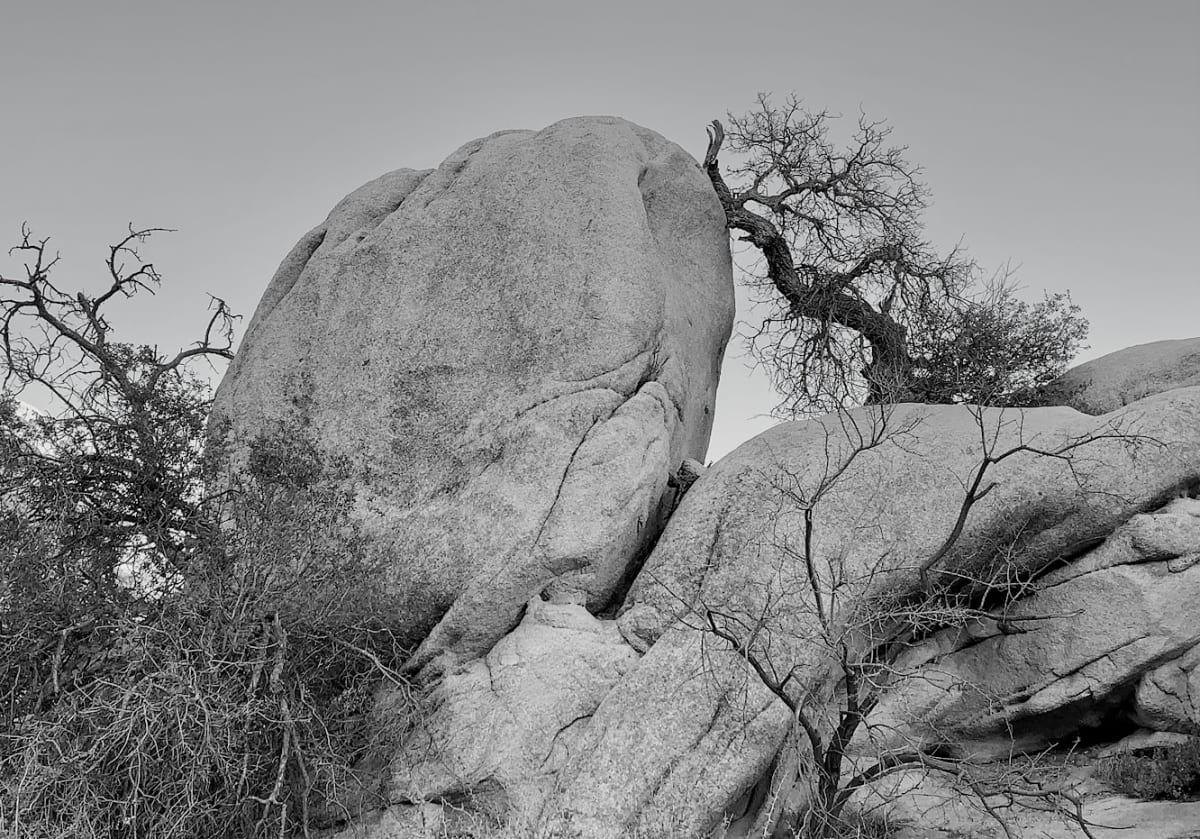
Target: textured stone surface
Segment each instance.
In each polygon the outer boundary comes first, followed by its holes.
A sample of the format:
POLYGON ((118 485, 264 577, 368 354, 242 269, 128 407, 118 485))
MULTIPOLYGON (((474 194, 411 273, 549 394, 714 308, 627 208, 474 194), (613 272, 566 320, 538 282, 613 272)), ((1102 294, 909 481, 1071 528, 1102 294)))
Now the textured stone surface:
POLYGON ((393 802, 458 801, 485 816, 525 825, 535 821, 558 769, 578 746, 579 735, 608 689, 637 662, 638 654, 622 640, 613 622, 596 620, 580 605, 546 603, 537 598, 529 604, 521 624, 481 659, 444 678, 430 697, 432 711, 401 744, 391 769, 386 798, 393 802))
POLYGON ((1070 369, 1047 388, 1046 396, 1051 403, 1068 405, 1088 414, 1103 414, 1151 395, 1176 388, 1200 385, 1200 337, 1187 339, 1159 341, 1123 349, 1070 369))
POLYGON ((665 635, 606 696, 580 739, 579 746, 559 775, 559 783, 545 808, 540 828, 545 835, 593 837, 702 835, 736 807, 738 798, 770 767, 789 713, 748 675, 738 659, 720 646, 710 646, 703 634, 679 627, 665 635))
MULTIPOLYGON (((1048 452, 1093 436, 1097 440, 1072 451, 1073 462, 1028 451, 1017 453, 988 468, 987 481, 996 485, 972 508, 961 536, 939 567, 978 571, 1015 542, 1020 564, 1035 568, 1109 534, 1136 514, 1156 507, 1200 482, 1200 387, 1165 393, 1103 417, 1088 417, 1065 407, 983 412, 979 414, 965 406, 898 406, 881 427, 877 412, 782 424, 748 442, 711 469, 689 493, 629 595, 619 622, 630 641, 647 646, 668 626, 699 604, 756 606, 764 595, 751 584, 796 567, 794 560, 804 532, 803 502, 824 482, 829 483, 813 506, 813 553, 855 572, 877 571, 877 583, 899 589, 917 582, 916 566, 934 554, 953 528, 967 486, 983 456, 981 437, 995 456, 1022 444, 1048 452), (836 468, 858 449, 850 465, 830 482, 836 468)), ((1168 542, 1179 538, 1168 527, 1153 537, 1168 542)))
POLYGON ((326 839, 430 839, 446 836, 453 820, 447 818, 446 807, 435 802, 416 805, 397 805, 381 811, 371 813, 342 829, 319 834, 326 839))
MULTIPOLYGON (((647 653, 601 702, 586 735, 588 746, 569 762, 554 810, 569 811, 582 835, 606 836, 674 817, 685 829, 710 829, 765 773, 788 728, 788 714, 725 643, 704 629, 709 610, 726 626, 747 634, 757 626, 761 655, 818 697, 828 694, 834 673, 802 562, 805 500, 813 500, 813 553, 825 595, 834 568, 844 576, 843 605, 870 593, 891 595, 917 589, 920 561, 933 555, 952 529, 985 439, 995 456, 1022 442, 1050 452, 1092 434, 1099 439, 1074 453, 1074 463, 1026 452, 1005 459, 988 472, 995 486, 971 511, 962 535, 940 567, 978 575, 1002 557, 1011 558, 1014 570, 1041 568, 1116 529, 1137 513, 1156 508, 1200 476, 1200 387, 1162 394, 1105 417, 1089 417, 1067 408, 975 413, 962 406, 898 406, 882 431, 872 421, 872 411, 779 426, 750 441, 708 471, 686 495, 631 591, 618 623, 627 640, 647 653), (838 468, 852 452, 861 449, 844 471, 838 468)), ((1154 594, 1174 603, 1180 586, 1168 585, 1154 594)), ((1165 645, 1145 653, 1147 660, 1170 655, 1165 645)))
MULTIPOLYGON (((1134 719, 1142 725, 1155 730, 1200 735, 1200 645, 1176 658, 1166 662, 1144 675, 1137 685, 1134 700, 1134 719)), ((1200 611, 1193 600, 1189 610, 1193 620, 1200 618, 1200 611)))
POLYGON ((894 729, 899 737, 882 737, 880 742, 936 744, 964 754, 996 758, 1013 748, 1036 751, 1081 732, 1131 717, 1142 725, 1166 731, 1193 732, 1200 717, 1200 692, 1188 692, 1200 631, 1195 603, 1200 603, 1200 564, 1173 567, 1175 559, 1200 552, 1200 520, 1195 499, 1180 499, 1151 514, 1136 515, 1093 550, 1040 579, 1027 594, 1006 609, 1007 627, 989 619, 960 631, 943 633, 901 663, 918 674, 883 700, 872 721, 883 730, 894 729), (917 659, 929 659, 922 669, 914 666, 917 659))
POLYGON ((265 294, 213 405, 213 449, 238 464, 245 442, 262 433, 313 446, 341 469, 335 480, 353 497, 352 523, 388 568, 379 585, 390 599, 389 618, 409 643, 423 642, 411 665, 420 667, 448 653, 441 666, 480 655, 516 623, 522 605, 542 590, 579 598, 597 609, 613 596, 630 560, 644 552, 656 536, 669 498, 668 477, 684 458, 704 459, 721 357, 732 324, 733 300, 728 240, 721 209, 696 161, 654 132, 612 117, 568 119, 539 132, 505 131, 464 145, 433 172, 394 171, 353 192, 287 256, 265 294))
MULTIPOLYGON (((965 797, 937 772, 913 778, 908 782, 909 791, 873 813, 877 818, 886 810, 893 824, 889 839, 1043 839, 1080 839, 1085 836, 1078 826, 1059 813, 1042 809, 1013 807, 998 810, 1005 820, 1003 825, 969 797, 965 797)), ((1200 802, 1143 801, 1099 789, 1086 796, 1081 811, 1090 824, 1089 831, 1092 839, 1196 839, 1200 816, 1200 802)), ((998 795, 991 803, 1003 805, 1004 799, 998 795)))

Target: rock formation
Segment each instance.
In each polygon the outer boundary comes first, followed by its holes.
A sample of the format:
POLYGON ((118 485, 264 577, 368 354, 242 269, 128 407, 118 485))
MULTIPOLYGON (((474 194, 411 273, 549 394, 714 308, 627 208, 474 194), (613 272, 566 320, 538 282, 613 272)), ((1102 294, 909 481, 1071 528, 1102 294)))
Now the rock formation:
POLYGON ((623 642, 613 622, 597 620, 576 604, 554 604, 533 598, 520 625, 481 658, 443 679, 428 700, 433 711, 409 732, 397 750, 390 769, 386 794, 389 800, 411 802, 460 799, 469 802, 474 810, 500 822, 531 825, 539 815, 559 770, 579 747, 579 734, 611 687, 639 660, 636 652, 623 642))
MULTIPOLYGON (((385 619, 415 651, 407 667, 420 692, 412 721, 362 774, 383 800, 348 803, 339 836, 387 839, 463 833, 571 837, 769 835, 810 802, 813 759, 789 702, 829 741, 846 688, 841 657, 880 651, 882 700, 848 748, 854 762, 897 745, 955 757, 1044 747, 1114 725, 1200 733, 1200 398, 1193 358, 1200 339, 1136 347, 1067 373, 1058 393, 1073 406, 1006 410, 956 406, 874 406, 775 427, 704 469, 721 355, 732 324, 732 288, 724 214, 696 162, 657 134, 614 118, 579 118, 534 131, 502 132, 466 145, 433 172, 395 171, 351 193, 285 260, 262 301, 214 406, 213 448, 230 473, 249 469, 256 440, 284 438, 331 465, 308 479, 349 497, 343 531, 380 563, 385 619)), ((405 696, 381 687, 376 712, 385 717, 405 696)))
MULTIPOLYGON (((627 812, 625 827, 649 826, 659 812, 686 809, 696 818, 690 829, 709 828, 758 782, 788 733, 788 713, 706 625, 706 614, 761 640, 763 661, 812 691, 832 693, 838 674, 822 635, 803 560, 806 506, 812 501, 812 544, 824 593, 834 572, 847 582, 842 596, 848 604, 882 593, 895 597, 918 589, 920 561, 933 556, 954 526, 970 478, 983 457, 982 438, 995 456, 1023 444, 1035 449, 1008 457, 987 474, 994 487, 971 510, 960 538, 937 567, 982 580, 1002 557, 1008 572, 1036 574, 1076 554, 1100 534, 1111 534, 1141 511, 1154 510, 1200 478, 1200 387, 1166 393, 1096 419, 1062 408, 979 412, 966 407, 904 406, 781 425, 749 441, 711 469, 686 497, 631 591, 618 623, 633 645, 648 652, 600 704, 590 729, 594 744, 573 767, 582 781, 568 788, 560 805, 599 822, 627 812), (1039 454, 1090 438, 1071 462, 1039 454), (629 740, 651 744, 623 762, 615 757, 629 740), (697 686, 679 690, 665 674, 686 685, 690 674, 704 673, 697 686)), ((1092 632, 1091 648, 1056 649, 1062 634, 1053 629, 1014 636, 1035 644, 1045 655, 1029 654, 1008 693, 1047 679, 1046 670, 1118 648, 1139 630, 1150 638, 1130 654, 1121 685, 1195 644, 1200 632, 1184 605, 1200 591, 1200 572, 1182 572, 1149 594, 1175 613, 1141 625, 1154 603, 1144 602, 1119 622, 1113 621, 1112 588, 1096 594, 1091 622, 1070 624, 1082 635, 1092 632)), ((974 647, 980 664, 952 684, 982 684, 995 665, 995 652, 974 647)), ((1146 573, 1165 576, 1170 554, 1190 550, 1174 544, 1152 551, 1146 573)), ((1031 614, 1071 615, 1077 607, 1032 600, 1031 614)), ((901 723, 943 708, 904 702, 901 723)), ((933 696, 944 697, 946 683, 917 680, 933 696)), ((992 720, 991 733, 1012 715, 992 720)), ((998 631, 995 645, 1012 644, 998 631)))
POLYGON ((936 638, 913 656, 927 659, 927 671, 887 696, 878 716, 892 719, 909 739, 918 728, 921 741, 978 757, 1001 757, 1014 747, 1032 753, 1077 736, 1089 739, 1136 722, 1157 730, 1196 734, 1200 702, 1189 701, 1188 683, 1200 643, 1200 626, 1194 606, 1200 600, 1200 500, 1182 498, 1150 513, 1136 515, 1078 561, 1049 572, 1004 612, 1010 621, 1024 621, 1022 633, 1006 633, 989 620, 951 637, 936 638))
POLYGON ((652 545, 675 493, 666 483, 685 458, 704 459, 722 353, 731 329, 733 300, 729 247, 721 209, 696 161, 657 134, 615 118, 579 118, 538 131, 503 131, 463 146, 434 171, 393 171, 351 193, 287 255, 256 311, 239 352, 218 392, 213 411, 213 448, 235 467, 256 437, 280 437, 310 446, 340 471, 331 478, 352 495, 351 523, 385 564, 390 621, 405 641, 422 644, 411 666, 480 655, 517 623, 526 601, 544 591, 573 592, 593 610, 603 607, 621 586, 627 568, 652 545))
MULTIPOLYGON (((758 653, 777 673, 791 672, 814 700, 814 718, 829 717, 839 675, 821 628, 801 557, 807 502, 812 502, 812 544, 824 595, 836 570, 847 605, 920 590, 922 560, 935 555, 960 512, 964 489, 984 455, 1014 451, 987 474, 995 486, 972 507, 960 539, 929 574, 964 573, 982 581, 1000 562, 1006 573, 1025 573, 1025 591, 1003 614, 1020 632, 1005 631, 996 618, 930 637, 899 663, 916 673, 879 707, 872 724, 897 733, 910 745, 982 754, 1003 744, 1036 748, 1083 733, 1114 713, 1172 730, 1191 730, 1196 711, 1178 690, 1190 680, 1200 631, 1189 606, 1200 593, 1200 566, 1182 561, 1200 549, 1192 491, 1200 474, 1200 388, 1176 389, 1096 419, 1062 408, 999 411, 945 406, 901 406, 778 426, 747 443, 706 472, 686 496, 638 577, 616 622, 591 625, 612 678, 563 654, 557 681, 592 686, 557 700, 538 675, 516 695, 506 686, 438 718, 417 736, 453 746, 434 749, 433 765, 457 767, 437 789, 464 790, 461 778, 476 778, 483 813, 504 800, 507 816, 535 836, 699 835, 729 821, 757 835, 801 803, 781 765, 805 761, 794 748, 782 759, 791 724, 788 711, 707 620, 760 633, 758 653), (464 735, 503 707, 541 707, 544 724, 513 727, 492 722, 485 746, 464 735), (1048 455, 1080 442, 1070 460, 1048 455), (611 647, 617 628, 629 646, 611 647), (538 755, 496 761, 498 753, 538 755)), ((393 766, 393 820, 425 812, 411 780, 431 767, 402 760, 393 766)), ((483 672, 499 672, 485 661, 470 666, 440 689, 471 697, 457 684, 484 684, 483 672)), ((532 674, 544 666, 532 660, 511 667, 532 674)), ((878 736, 868 748, 894 746, 878 736)))
POLYGON ((1045 398, 1051 404, 1068 405, 1088 414, 1102 414, 1151 395, 1175 388, 1200 385, 1200 338, 1158 341, 1126 348, 1070 369, 1046 388, 1045 398))

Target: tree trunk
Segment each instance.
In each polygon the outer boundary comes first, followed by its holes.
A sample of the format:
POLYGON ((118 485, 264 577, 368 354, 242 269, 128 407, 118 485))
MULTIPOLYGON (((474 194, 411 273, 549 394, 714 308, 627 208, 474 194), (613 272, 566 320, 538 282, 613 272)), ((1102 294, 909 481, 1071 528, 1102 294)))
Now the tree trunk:
MULTIPOLYGON (((847 291, 845 282, 806 283, 796 269, 790 249, 781 231, 768 219, 746 209, 743 202, 734 196, 720 173, 718 157, 724 134, 721 122, 713 121, 704 166, 725 212, 728 227, 745 233, 743 240, 752 243, 762 252, 766 261, 768 278, 788 303, 791 317, 812 319, 850 329, 861 334, 871 347, 871 360, 861 372, 868 384, 868 403, 914 401, 913 360, 908 354, 906 330, 889 315, 880 311, 863 298, 847 291)), ((876 259, 888 257, 891 249, 885 246, 865 257, 846 275, 837 275, 830 280, 847 280, 862 272, 876 259)))

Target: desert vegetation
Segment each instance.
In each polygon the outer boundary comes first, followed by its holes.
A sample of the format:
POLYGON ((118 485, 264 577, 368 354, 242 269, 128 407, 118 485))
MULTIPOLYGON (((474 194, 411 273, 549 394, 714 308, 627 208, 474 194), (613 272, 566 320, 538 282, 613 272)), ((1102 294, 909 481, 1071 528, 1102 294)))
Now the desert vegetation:
POLYGON ((1116 791, 1137 798, 1161 800, 1188 800, 1200 797, 1200 738, 1192 737, 1180 742, 1141 749, 1126 749, 1100 759, 1097 768, 1098 777, 1116 791))
POLYGON ((152 292, 161 277, 139 250, 155 230, 133 230, 110 251, 108 286, 97 296, 66 293, 54 284, 48 243, 26 231, 15 251, 25 257, 25 277, 3 280, 2 342, 8 390, 44 400, 53 410, 31 416, 9 396, 0 406, 0 793, 0 835, 8 837, 169 837, 289 835, 330 818, 329 808, 373 794, 353 774, 386 726, 369 726, 373 687, 383 678, 405 686, 393 668, 403 654, 371 605, 372 570, 355 559, 352 533, 330 533, 346 498, 305 491, 315 473, 337 468, 295 439, 257 441, 247 469, 238 479, 205 472, 204 431, 211 394, 195 364, 231 358, 233 318, 221 301, 214 301, 200 341, 171 355, 117 341, 106 315, 110 305, 136 293, 152 292), (283 507, 302 511, 308 530, 277 525, 283 507))
POLYGON ((767 313, 750 337, 750 348, 769 373, 781 397, 783 414, 812 414, 869 401, 962 402, 995 405, 1037 405, 1040 389, 1069 365, 1087 336, 1088 324, 1066 293, 1055 293, 1032 305, 1018 298, 1014 274, 1005 267, 985 281, 981 267, 958 246, 943 253, 925 237, 923 216, 932 198, 919 165, 907 160, 907 148, 890 142, 891 127, 862 114, 847 132, 832 112, 807 110, 795 94, 778 103, 761 94, 754 109, 712 123, 704 164, 734 234, 750 246, 744 273, 760 291, 767 313), (731 151, 733 160, 722 172, 721 150, 731 151))
MULTIPOLYGON (((25 229, 13 251, 20 273, 0 275, 0 344, 5 364, 0 433, 0 837, 152 838, 306 836, 390 804, 384 788, 388 762, 423 703, 421 674, 393 626, 380 581, 389 574, 379 551, 358 550, 353 479, 343 464, 292 428, 252 439, 234 470, 207 450, 212 394, 201 366, 233 359, 235 316, 214 299, 195 343, 170 353, 120 341, 107 315, 123 299, 153 292, 162 278, 142 250, 160 229, 132 229, 111 248, 97 294, 60 289, 49 243, 25 229)), ((1007 831, 1012 808, 1049 808, 1088 832, 1077 789, 1038 753, 979 768, 968 755, 871 716, 882 695, 924 675, 910 661, 912 651, 939 633, 1036 632, 1044 619, 1009 614, 1044 567, 1022 563, 1018 541, 993 544, 981 563, 953 563, 974 507, 993 490, 995 467, 1023 458, 1051 460, 1076 475, 1094 445, 1155 446, 1133 428, 1118 425, 1052 442, 1023 436, 1022 413, 1073 358, 1088 326, 1066 294, 1026 304, 1005 273, 989 284, 960 250, 940 255, 921 233, 928 192, 885 125, 861 118, 844 148, 831 139, 834 116, 762 99, 752 113, 713 124, 705 167, 729 222, 761 255, 756 277, 774 307, 752 344, 771 372, 789 416, 830 412, 825 468, 815 475, 779 469, 767 476, 776 524, 769 537, 779 562, 753 609, 715 600, 689 601, 687 620, 713 650, 732 654, 789 713, 791 725, 766 792, 764 831, 823 838, 886 835, 886 805, 905 793, 901 775, 938 775, 1007 831), (886 552, 858 565, 813 547, 846 475, 885 446, 906 446, 920 420, 893 420, 895 402, 968 403, 980 457, 963 479, 957 518, 932 552, 900 559, 886 552), (718 161, 723 147, 741 156, 725 180, 718 161)), ((1195 755, 1171 754, 1166 764, 1183 777, 1195 755)), ((1117 761, 1111 777, 1125 785, 1138 768, 1117 761)))
POLYGON ((699 600, 687 604, 689 625, 710 635, 742 658, 757 679, 790 710, 794 725, 774 771, 764 830, 820 839, 868 834, 888 822, 890 802, 932 780, 933 797, 971 806, 1011 837, 1017 835, 1012 816, 1028 809, 1050 813, 1092 836, 1083 808, 1084 792, 1068 758, 1078 742, 1068 739, 1054 748, 1027 753, 1013 746, 1005 759, 981 759, 914 708, 873 716, 880 699, 917 681, 933 680, 941 691, 978 695, 985 703, 1002 704, 1003 698, 978 681, 945 678, 928 643, 936 635, 943 651, 997 635, 1053 631, 1054 623, 1070 614, 1028 614, 1012 608, 1035 584, 1045 567, 1024 557, 1019 525, 994 544, 963 549, 964 526, 975 504, 992 492, 994 468, 1011 459, 1051 459, 1076 475, 1081 490, 1087 491, 1087 449, 1110 441, 1136 447, 1156 447, 1157 441, 1118 424, 1048 445, 1025 437, 1021 409, 967 406, 980 441, 978 460, 965 476, 953 526, 929 553, 904 556, 899 548, 852 559, 845 546, 816 544, 841 484, 870 453, 892 446, 914 450, 923 418, 909 414, 899 418, 889 402, 854 411, 839 410, 826 430, 826 467, 812 474, 781 465, 760 477, 767 496, 776 499, 764 555, 775 557, 770 578, 753 583, 762 588, 751 607, 699 600))

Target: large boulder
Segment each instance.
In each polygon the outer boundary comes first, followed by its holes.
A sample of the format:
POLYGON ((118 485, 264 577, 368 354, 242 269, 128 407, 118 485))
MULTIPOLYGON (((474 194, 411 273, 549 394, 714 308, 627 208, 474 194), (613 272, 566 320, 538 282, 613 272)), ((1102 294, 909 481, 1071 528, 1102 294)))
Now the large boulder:
POLYGON ((433 171, 398 170, 353 192, 286 257, 260 303, 214 402, 211 447, 231 470, 243 469, 254 441, 266 437, 313 449, 331 468, 324 480, 350 499, 345 523, 383 566, 376 586, 386 594, 387 619, 404 643, 420 644, 412 668, 478 657, 518 622, 523 605, 543 591, 602 609, 626 583, 626 569, 654 543, 673 497, 667 478, 686 457, 703 460, 711 428, 715 389, 733 315, 731 265, 723 213, 707 179, 691 156, 654 132, 613 117, 567 119, 538 132, 505 131, 466 144, 433 171))
MULTIPOLYGON (((792 799, 772 776, 809 759, 806 747, 775 759, 793 724, 786 708, 728 639, 751 645, 752 658, 796 697, 805 696, 810 714, 822 727, 830 723, 839 671, 834 655, 842 643, 865 643, 887 620, 865 621, 862 608, 892 604, 900 621, 906 599, 933 585, 967 579, 966 592, 981 598, 998 571, 1023 580, 1069 561, 1143 512, 1152 511, 1200 481, 1200 388, 1173 390, 1097 419, 1066 408, 982 411, 964 406, 904 406, 864 409, 807 422, 783 424, 749 441, 708 471, 688 493, 635 582, 617 622, 628 641, 646 653, 600 702, 577 752, 560 773, 561 790, 546 809, 548 829, 569 825, 577 835, 608 837, 667 824, 682 834, 710 829, 771 783, 757 830, 765 828, 792 799), (992 459, 975 503, 963 514, 963 500, 985 456, 992 459), (961 522, 961 533, 948 550, 941 547, 961 522), (920 567, 941 555, 924 576, 920 567)), ((1142 657, 1142 667, 1170 656, 1164 646, 1142 657)), ((1167 584, 1155 592, 1174 603, 1167 584)), ((1088 625, 1103 628, 1103 614, 1088 625)), ((1176 654, 1187 643, 1174 639, 1176 654)))
POLYGON ((905 405, 863 409, 810 421, 781 424, 749 441, 707 472, 690 492, 630 592, 619 622, 632 642, 644 648, 699 603, 758 607, 765 593, 752 590, 752 580, 768 580, 781 569, 794 570, 805 535, 805 509, 811 507, 813 553, 851 572, 870 573, 872 586, 895 591, 921 585, 919 566, 937 553, 958 522, 966 492, 986 455, 992 460, 953 545, 934 568, 980 576, 1001 554, 1028 570, 1041 567, 1106 536, 1137 513, 1148 511, 1200 484, 1200 387, 1170 391, 1101 417, 1085 416, 1069 408, 979 409, 972 406, 905 405))
POLYGON ((1125 348, 1070 369, 1047 387, 1044 397, 1047 403, 1067 405, 1089 414, 1100 415, 1154 394, 1176 388, 1200 385, 1200 337, 1187 339, 1159 341, 1125 348))

